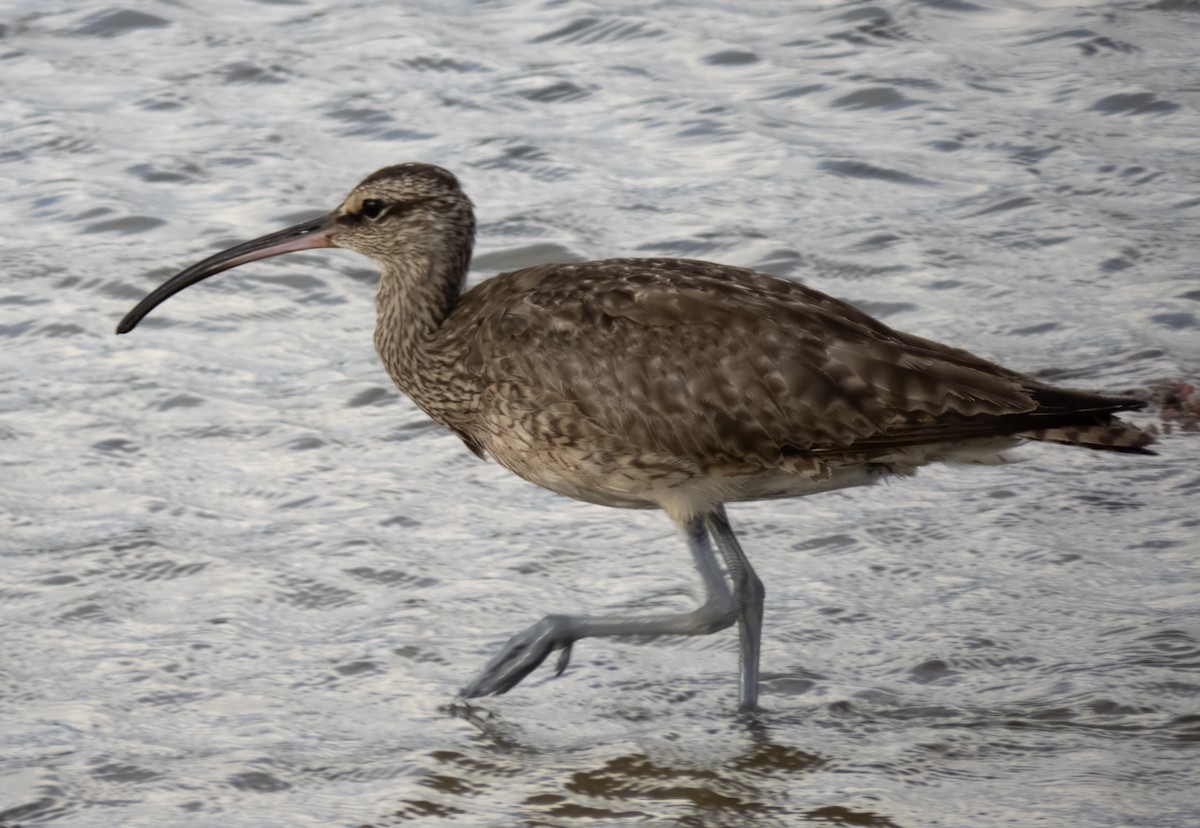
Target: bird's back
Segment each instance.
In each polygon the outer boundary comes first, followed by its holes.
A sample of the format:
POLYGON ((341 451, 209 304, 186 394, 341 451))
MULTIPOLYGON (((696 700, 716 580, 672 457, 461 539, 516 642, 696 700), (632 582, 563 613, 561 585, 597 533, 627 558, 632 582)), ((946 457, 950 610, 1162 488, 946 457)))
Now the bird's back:
POLYGON ((1110 416, 1113 411, 1142 407, 1139 400, 1058 389, 965 352, 894 330, 851 306, 801 284, 740 268, 682 259, 614 259, 584 263, 539 266, 494 277, 465 294, 442 332, 442 350, 455 356, 454 370, 475 395, 462 430, 505 465, 534 480, 530 465, 554 465, 553 475, 584 478, 595 473, 631 477, 630 486, 655 475, 669 484, 699 476, 737 476, 779 471, 816 478, 829 475, 831 466, 879 463, 917 447, 975 443, 1013 435, 1136 452, 1152 441, 1149 435, 1110 416))

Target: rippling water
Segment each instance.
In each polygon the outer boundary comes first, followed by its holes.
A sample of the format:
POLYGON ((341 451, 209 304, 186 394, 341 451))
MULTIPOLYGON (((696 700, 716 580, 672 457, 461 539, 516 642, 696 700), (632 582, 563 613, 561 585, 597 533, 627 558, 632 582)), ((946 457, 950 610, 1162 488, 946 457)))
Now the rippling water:
POLYGON ((111 335, 116 320, 160 279, 217 248, 330 208, 360 176, 388 163, 420 159, 454 169, 477 204, 482 230, 473 278, 533 263, 622 255, 687 255, 758 267, 845 297, 894 324, 1078 386, 1135 391, 1200 375, 1199 4, 1185 0, 1083 4, 941 0, 879 3, 315 2, 151 2, 126 5, 11 0, 0 12, 0 373, 0 825, 21 825, 932 826, 1180 826, 1200 824, 1200 462, 1197 436, 1175 425, 1154 459, 1036 446, 1003 469, 928 468, 915 480, 732 512, 768 589, 763 716, 735 719, 735 635, 638 643, 585 641, 562 679, 543 671, 510 695, 467 706, 453 697, 505 637, 549 610, 688 607, 696 589, 685 548, 661 514, 616 512, 560 500, 474 458, 393 391, 371 348, 374 272, 350 253, 297 255, 229 272, 167 303, 129 338, 111 335))

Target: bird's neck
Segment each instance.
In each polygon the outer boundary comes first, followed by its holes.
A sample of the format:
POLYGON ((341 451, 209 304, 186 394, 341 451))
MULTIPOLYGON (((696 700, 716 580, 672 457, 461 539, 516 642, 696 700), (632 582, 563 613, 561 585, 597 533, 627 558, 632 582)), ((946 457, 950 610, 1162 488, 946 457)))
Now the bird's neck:
POLYGON ((457 304, 465 279, 470 253, 462 257, 415 256, 401 263, 389 263, 383 267, 377 298, 377 318, 374 343, 388 373, 401 390, 436 419, 440 419, 433 410, 438 389, 434 363, 438 362, 437 335, 457 304))

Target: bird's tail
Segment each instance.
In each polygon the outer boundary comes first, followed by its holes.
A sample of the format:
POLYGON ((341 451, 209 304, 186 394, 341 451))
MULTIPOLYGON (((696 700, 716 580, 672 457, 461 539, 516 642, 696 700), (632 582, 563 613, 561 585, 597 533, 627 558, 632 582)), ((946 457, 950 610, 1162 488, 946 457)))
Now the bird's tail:
POLYGON ((1053 388, 1045 388, 1034 391, 1034 398, 1040 404, 1036 414, 1046 416, 1050 419, 1071 418, 1070 422, 1059 422, 1046 427, 1023 432, 1016 435, 1026 439, 1080 446, 1092 449, 1154 455, 1147 447, 1156 442, 1155 436, 1148 431, 1113 416, 1113 412, 1142 409, 1147 405, 1146 401, 1131 397, 1113 397, 1053 388))
POLYGON ((1152 455, 1157 453, 1145 447, 1156 442, 1156 438, 1149 432, 1116 418, 1111 418, 1106 422, 1043 429, 1021 433, 1017 436, 1033 440, 1080 446, 1093 449, 1152 455))

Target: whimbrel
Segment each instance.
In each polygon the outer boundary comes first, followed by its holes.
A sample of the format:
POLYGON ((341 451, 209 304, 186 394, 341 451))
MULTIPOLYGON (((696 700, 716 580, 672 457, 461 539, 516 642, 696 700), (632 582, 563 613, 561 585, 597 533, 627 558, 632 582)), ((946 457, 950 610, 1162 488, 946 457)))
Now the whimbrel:
POLYGON ((473 206, 451 172, 414 162, 382 169, 364 179, 333 212, 215 254, 166 281, 129 312, 116 331, 127 334, 158 304, 186 287, 232 267, 279 254, 320 247, 345 247, 374 259, 381 268, 374 343, 392 380, 426 414, 458 435, 472 452, 558 494, 612 507, 661 509, 682 529, 707 594, 695 610, 676 614, 603 616, 549 615, 513 637, 462 692, 468 698, 508 692, 556 650, 558 673, 566 668, 575 641, 596 636, 705 635, 738 624, 740 637, 740 709, 756 708, 764 591, 727 520, 725 503, 799 496, 910 474, 933 461, 989 461, 1023 439, 1150 455, 1151 435, 1113 416, 1145 405, 1138 399, 1058 388, 957 349, 892 329, 858 309, 801 284, 742 268, 686 259, 630 258, 532 267, 496 276, 463 293, 475 232, 473 206))

